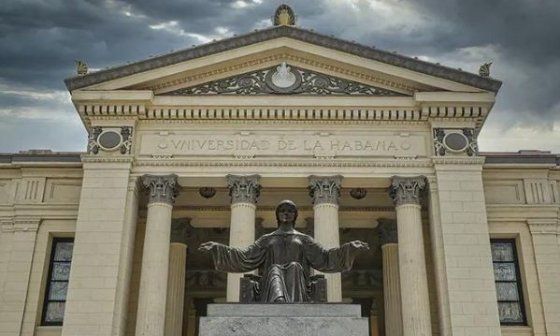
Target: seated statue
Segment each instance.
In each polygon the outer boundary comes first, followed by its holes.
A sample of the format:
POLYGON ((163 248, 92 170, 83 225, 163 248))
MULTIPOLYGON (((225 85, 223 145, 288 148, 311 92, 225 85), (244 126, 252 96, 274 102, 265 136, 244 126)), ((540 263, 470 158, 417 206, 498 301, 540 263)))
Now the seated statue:
POLYGON ((319 245, 313 238, 294 229, 295 222, 298 214, 296 205, 290 201, 283 201, 276 207, 276 216, 278 224, 278 229, 271 233, 262 236, 253 244, 243 249, 235 248, 214 242, 207 242, 200 245, 199 250, 211 253, 217 270, 227 272, 248 272, 258 269, 259 276, 250 275, 248 278, 256 282, 258 294, 254 296, 255 301, 266 303, 297 303, 322 301, 312 294, 312 288, 318 277, 312 277, 310 273, 312 268, 321 272, 330 273, 346 271, 350 270, 356 256, 361 252, 369 249, 367 243, 359 241, 353 241, 336 248, 326 249, 319 245))

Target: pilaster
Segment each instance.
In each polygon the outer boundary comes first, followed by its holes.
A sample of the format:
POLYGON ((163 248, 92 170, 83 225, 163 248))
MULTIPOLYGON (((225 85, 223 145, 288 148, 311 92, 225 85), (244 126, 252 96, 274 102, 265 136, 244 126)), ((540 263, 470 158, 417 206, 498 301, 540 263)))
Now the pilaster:
MULTIPOLYGON (((432 199, 430 208, 432 225, 438 225, 432 233, 435 240, 434 248, 441 249, 444 260, 440 262, 439 271, 445 271, 444 275, 438 274, 439 288, 438 293, 443 295, 447 292, 449 307, 449 327, 451 334, 482 334, 496 336, 501 334, 496 298, 493 268, 490 247, 490 240, 482 178, 483 157, 450 157, 445 156, 434 158, 435 178, 432 182, 435 190, 430 192, 432 199)), ((441 299, 439 304, 446 304, 441 299)), ((439 309, 446 309, 445 305, 439 309)))
POLYGON ((558 240, 560 236, 560 224, 558 219, 542 219, 538 220, 529 220, 528 223, 532 238, 534 252, 542 299, 546 330, 548 335, 555 335, 560 334, 560 287, 558 284, 560 277, 560 246, 558 240))
POLYGON ((116 312, 120 294, 119 275, 122 267, 126 267, 121 256, 127 247, 122 244, 127 235, 127 199, 132 158, 128 156, 121 156, 117 158, 95 157, 83 155, 83 180, 75 236, 75 243, 67 297, 64 325, 62 329, 62 336, 79 335, 113 335, 113 330, 123 330, 120 326, 122 317, 116 312))

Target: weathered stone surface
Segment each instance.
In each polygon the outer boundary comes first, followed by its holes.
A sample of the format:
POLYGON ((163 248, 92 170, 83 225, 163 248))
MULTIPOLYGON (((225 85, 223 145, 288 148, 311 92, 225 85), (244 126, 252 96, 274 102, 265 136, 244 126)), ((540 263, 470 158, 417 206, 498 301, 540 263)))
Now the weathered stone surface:
POLYGON ((368 319, 360 317, 360 306, 343 304, 217 304, 208 306, 208 316, 200 318, 200 336, 233 336, 237 335, 248 336, 305 336, 309 335, 334 336, 344 335, 351 336, 363 336, 368 335, 368 319))
POLYGON ((212 317, 254 317, 258 316, 271 317, 279 316, 314 317, 361 317, 361 308, 359 305, 345 304, 209 304, 207 310, 207 316, 212 317))

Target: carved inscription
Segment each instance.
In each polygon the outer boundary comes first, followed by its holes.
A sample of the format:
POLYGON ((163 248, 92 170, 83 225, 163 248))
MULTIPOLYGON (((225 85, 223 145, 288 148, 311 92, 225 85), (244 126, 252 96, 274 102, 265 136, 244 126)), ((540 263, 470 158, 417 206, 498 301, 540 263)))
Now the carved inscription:
POLYGON ((222 134, 211 135, 205 134, 147 134, 142 137, 141 155, 204 156, 299 156, 326 157, 355 156, 425 156, 424 138, 420 136, 409 136, 387 135, 342 136, 300 135, 295 136, 251 134, 247 135, 237 134, 226 135, 222 134))

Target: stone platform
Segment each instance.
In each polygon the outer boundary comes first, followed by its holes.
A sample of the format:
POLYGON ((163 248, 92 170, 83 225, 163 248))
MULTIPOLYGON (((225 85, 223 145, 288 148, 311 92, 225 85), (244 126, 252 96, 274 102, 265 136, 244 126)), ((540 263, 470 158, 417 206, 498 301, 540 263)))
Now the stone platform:
POLYGON ((347 304, 209 304, 206 317, 200 317, 200 336, 320 336, 364 336, 368 335, 368 319, 361 317, 361 305, 347 304))

